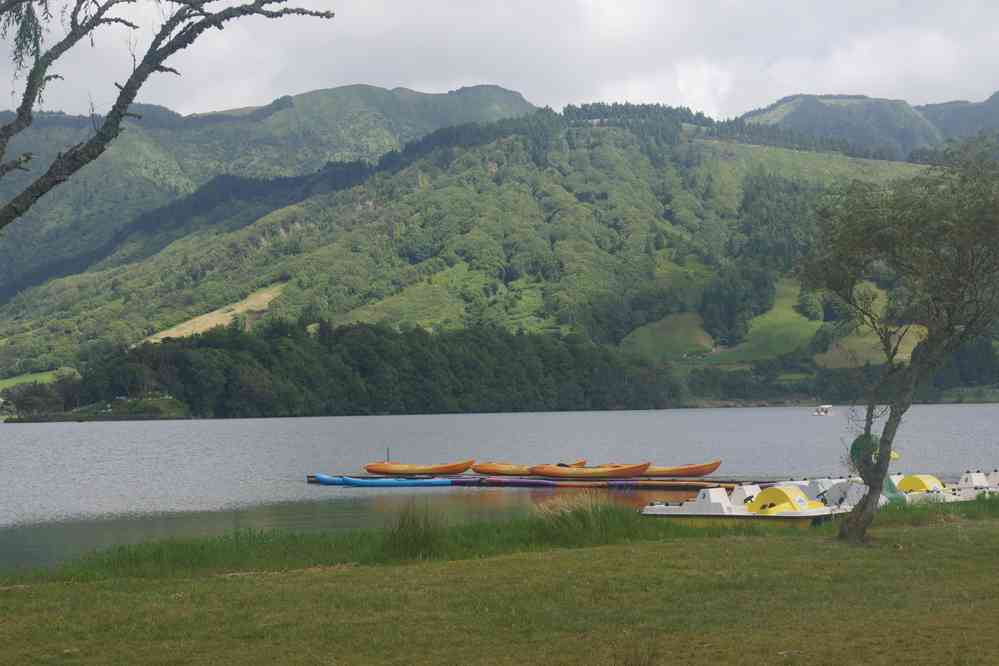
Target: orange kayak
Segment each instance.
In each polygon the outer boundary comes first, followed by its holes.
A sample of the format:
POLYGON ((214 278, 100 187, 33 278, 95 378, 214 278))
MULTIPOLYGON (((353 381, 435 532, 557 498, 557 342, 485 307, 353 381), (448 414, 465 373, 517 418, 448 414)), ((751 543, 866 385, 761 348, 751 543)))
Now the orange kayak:
MULTIPOLYGON (((490 476, 532 476, 531 465, 520 465, 498 462, 487 462, 473 465, 471 470, 478 474, 490 476)), ((586 459, 580 459, 568 465, 570 467, 582 467, 586 464, 586 459)))
POLYGON ((370 474, 385 475, 434 475, 461 474, 470 468, 474 464, 474 459, 467 460, 447 464, 427 465, 403 464, 391 461, 370 463, 365 466, 365 470, 370 474))
POLYGON ((660 466, 649 466, 644 475, 650 477, 700 477, 708 475, 716 471, 721 466, 721 460, 717 459, 706 463, 675 466, 670 467, 660 466))
POLYGON ((583 467, 566 467, 555 465, 538 465, 530 468, 531 475, 561 478, 579 479, 594 478, 623 478, 643 476, 651 464, 647 462, 642 464, 613 466, 583 467))

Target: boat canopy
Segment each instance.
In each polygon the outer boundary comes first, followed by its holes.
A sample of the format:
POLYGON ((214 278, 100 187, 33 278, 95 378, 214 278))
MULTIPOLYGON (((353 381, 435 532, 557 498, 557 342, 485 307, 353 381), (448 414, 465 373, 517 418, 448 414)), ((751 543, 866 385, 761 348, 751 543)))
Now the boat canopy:
POLYGON ((748 512, 766 515, 776 513, 795 512, 826 508, 821 502, 810 500, 799 486, 773 486, 762 491, 747 505, 748 512))
POLYGON ((944 485, 936 476, 925 474, 907 475, 897 484, 900 491, 906 493, 940 492, 944 490, 944 485))

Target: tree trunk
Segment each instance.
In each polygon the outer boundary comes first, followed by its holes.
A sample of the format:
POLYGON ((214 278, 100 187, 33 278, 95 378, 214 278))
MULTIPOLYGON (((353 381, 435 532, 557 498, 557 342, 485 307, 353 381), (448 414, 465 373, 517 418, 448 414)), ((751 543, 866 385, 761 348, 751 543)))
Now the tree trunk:
POLYGON ((867 531, 875 517, 887 474, 890 461, 893 441, 903 416, 911 405, 912 391, 905 391, 905 395, 890 405, 888 418, 884 426, 880 437, 876 462, 864 461, 859 466, 861 476, 868 488, 868 492, 841 524, 838 538, 859 544, 866 541, 867 531))

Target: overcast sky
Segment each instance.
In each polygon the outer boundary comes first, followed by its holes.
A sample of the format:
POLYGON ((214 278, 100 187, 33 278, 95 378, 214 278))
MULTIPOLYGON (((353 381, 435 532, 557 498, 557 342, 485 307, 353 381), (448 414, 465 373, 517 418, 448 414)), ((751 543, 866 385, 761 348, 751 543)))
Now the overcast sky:
MULTIPOLYGON (((451 0, 302 0, 302 6, 336 10, 336 19, 243 20, 220 32, 213 31, 172 62, 184 76, 158 75, 148 83, 139 99, 187 113, 264 104, 278 96, 355 83, 440 92, 466 85, 491 82, 518 91, 534 104, 554 106, 596 100, 683 104, 717 117, 736 115, 797 92, 852 93, 908 100, 915 104, 961 99, 981 101, 999 88, 999 2, 840 0, 833 2, 708 1, 546 0, 491 2, 451 0)), ((50 86, 45 107, 83 113, 91 102, 104 111, 114 97, 113 81, 126 77, 130 63, 127 33, 118 29, 98 35, 95 47, 81 46, 55 70, 67 78, 50 86)), ((153 3, 136 10, 144 28, 136 37, 147 40, 157 19, 153 3)), ((5 57, 2 74, 17 87, 5 57)))

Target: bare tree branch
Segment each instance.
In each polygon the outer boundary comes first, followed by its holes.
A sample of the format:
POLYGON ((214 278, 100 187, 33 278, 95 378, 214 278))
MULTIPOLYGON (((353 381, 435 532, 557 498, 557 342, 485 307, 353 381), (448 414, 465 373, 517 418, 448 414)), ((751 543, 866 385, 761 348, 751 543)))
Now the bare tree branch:
MULTIPOLYGON (((71 147, 59 154, 45 172, 0 208, 0 230, 28 211, 38 199, 68 179, 82 167, 98 158, 121 132, 121 122, 128 117, 134 117, 129 108, 150 75, 157 73, 179 74, 179 70, 164 64, 169 58, 189 47, 208 29, 222 29, 231 21, 253 15, 273 19, 295 16, 332 19, 335 13, 285 6, 288 0, 257 0, 212 11, 211 7, 219 7, 219 0, 167 0, 175 9, 158 29, 141 60, 133 60, 133 72, 123 84, 115 83, 119 91, 114 104, 92 136, 87 141, 71 147)), ((51 80, 48 70, 55 62, 80 41, 101 27, 119 25, 136 30, 135 24, 110 12, 117 7, 133 3, 138 0, 75 0, 70 16, 69 33, 39 56, 29 71, 21 101, 14 119, 0 127, 0 161, 5 157, 10 140, 29 126, 33 120, 32 113, 46 82, 51 80)), ((0 0, 5 3, 31 2, 33 0, 0 0)), ((17 167, 0 172, 0 177, 17 167)))

